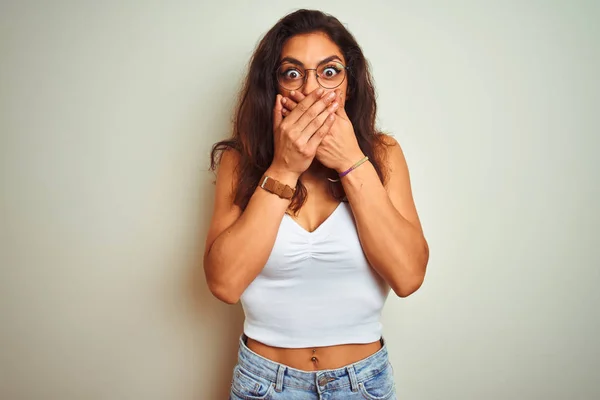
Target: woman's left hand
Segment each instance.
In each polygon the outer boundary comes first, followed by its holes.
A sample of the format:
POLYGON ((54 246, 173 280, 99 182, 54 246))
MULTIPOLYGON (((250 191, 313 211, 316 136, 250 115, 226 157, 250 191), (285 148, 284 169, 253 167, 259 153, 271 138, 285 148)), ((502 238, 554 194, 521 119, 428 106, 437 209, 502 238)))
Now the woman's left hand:
MULTIPOLYGON (((316 155, 317 160, 327 167, 335 170, 340 173, 348 169, 358 161, 364 157, 364 155, 359 146, 357 140, 352 124, 344 109, 344 103, 338 88, 336 100, 339 105, 336 113, 337 117, 328 134, 326 134, 318 148, 316 155)), ((305 96, 296 90, 293 95, 291 95, 285 99, 283 112, 284 116, 294 109, 297 103, 301 101, 305 96)))

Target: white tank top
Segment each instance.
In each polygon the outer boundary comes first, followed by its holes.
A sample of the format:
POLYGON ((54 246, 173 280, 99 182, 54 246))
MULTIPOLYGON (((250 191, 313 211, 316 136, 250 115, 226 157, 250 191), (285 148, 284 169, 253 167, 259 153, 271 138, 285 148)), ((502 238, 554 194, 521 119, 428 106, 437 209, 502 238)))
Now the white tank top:
POLYGON ((245 313, 244 332, 247 336, 271 346, 290 348, 314 347, 353 343, 367 343, 379 340, 382 333, 381 312, 390 290, 386 282, 370 267, 362 249, 349 203, 340 203, 333 213, 313 232, 308 232, 287 214, 283 218, 269 259, 261 272, 243 293, 240 299, 245 313))

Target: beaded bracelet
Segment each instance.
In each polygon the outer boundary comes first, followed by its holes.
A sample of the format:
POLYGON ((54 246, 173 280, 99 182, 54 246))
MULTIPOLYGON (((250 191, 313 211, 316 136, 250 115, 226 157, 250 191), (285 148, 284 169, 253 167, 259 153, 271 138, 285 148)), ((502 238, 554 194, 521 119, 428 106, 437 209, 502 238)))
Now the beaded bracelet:
POLYGON ((327 178, 329 181, 334 182, 339 182, 342 177, 343 177, 350 173, 350 172, 358 167, 368 160, 369 158, 370 157, 366 156, 364 158, 360 160, 352 166, 347 170, 340 173, 339 172, 339 177, 340 179, 335 179, 327 178))

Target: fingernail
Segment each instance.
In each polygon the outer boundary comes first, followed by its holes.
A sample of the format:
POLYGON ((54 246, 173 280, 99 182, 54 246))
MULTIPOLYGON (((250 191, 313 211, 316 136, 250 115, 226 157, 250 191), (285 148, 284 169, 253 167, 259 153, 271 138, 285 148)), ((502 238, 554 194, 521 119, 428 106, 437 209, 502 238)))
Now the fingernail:
POLYGON ((288 101, 286 100, 288 99, 284 98, 281 100, 282 104, 284 104, 288 101))
POLYGON ((328 97, 330 99, 334 99, 336 97, 336 93, 335 92, 331 92, 328 97))
POLYGON ((338 110, 337 109, 339 105, 336 101, 335 103, 333 103, 331 107, 332 111, 338 110))
POLYGON ((320 89, 317 90, 317 95, 319 96, 323 95, 324 91, 321 87, 320 89))
POLYGON ((296 92, 295 91, 291 91, 290 94, 292 96, 294 96, 296 92))

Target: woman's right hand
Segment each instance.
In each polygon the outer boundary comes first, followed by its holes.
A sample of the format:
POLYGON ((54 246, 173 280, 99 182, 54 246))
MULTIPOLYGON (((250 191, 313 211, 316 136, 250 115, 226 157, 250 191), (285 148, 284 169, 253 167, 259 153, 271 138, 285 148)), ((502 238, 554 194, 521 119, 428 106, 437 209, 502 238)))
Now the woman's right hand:
POLYGON ((281 95, 278 94, 273 112, 274 144, 274 158, 268 172, 276 179, 282 179, 295 187, 295 183, 300 175, 307 170, 314 158, 318 147, 324 137, 329 131, 336 117, 335 112, 338 106, 337 102, 332 103, 336 96, 334 91, 325 94, 323 89, 319 88, 308 95, 290 112, 284 111, 281 95))

